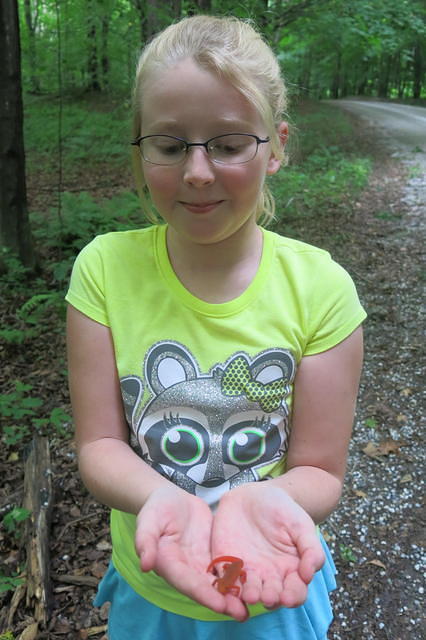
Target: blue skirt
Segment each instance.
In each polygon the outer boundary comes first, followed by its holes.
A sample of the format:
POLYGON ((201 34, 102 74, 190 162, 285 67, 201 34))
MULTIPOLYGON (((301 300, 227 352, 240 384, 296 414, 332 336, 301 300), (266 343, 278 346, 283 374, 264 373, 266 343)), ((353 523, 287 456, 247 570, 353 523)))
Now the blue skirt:
POLYGON ((94 605, 100 608, 106 601, 111 603, 108 621, 108 640, 193 640, 325 640, 328 628, 333 618, 329 597, 329 592, 336 588, 335 573, 335 566, 325 541, 320 537, 327 558, 324 565, 315 575, 308 588, 308 597, 303 606, 290 609, 284 607, 253 617, 242 623, 233 620, 225 621, 200 621, 166 611, 150 603, 134 591, 120 575, 111 562, 109 567, 99 586, 94 605))

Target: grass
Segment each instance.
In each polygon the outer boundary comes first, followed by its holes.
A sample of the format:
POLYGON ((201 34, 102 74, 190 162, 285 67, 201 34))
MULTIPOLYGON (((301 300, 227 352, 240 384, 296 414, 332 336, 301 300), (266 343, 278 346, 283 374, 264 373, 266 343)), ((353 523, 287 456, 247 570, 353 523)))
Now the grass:
POLYGON ((297 223, 300 219, 321 216, 321 212, 339 207, 343 213, 366 184, 372 167, 372 160, 357 149, 352 134, 352 123, 345 113, 334 107, 319 103, 309 103, 296 110, 293 129, 295 141, 290 148, 290 164, 270 180, 270 185, 276 200, 278 225, 281 221, 297 223))
POLYGON ((122 165, 128 161, 128 144, 130 140, 130 106, 128 100, 120 97, 93 99, 65 99, 61 106, 57 98, 27 96, 24 102, 24 130, 26 151, 29 171, 41 165, 47 170, 56 170, 59 151, 59 139, 61 139, 63 166, 64 170, 69 170, 83 162, 88 166, 107 161, 115 166, 122 165), (62 110, 60 119, 60 106, 62 110))

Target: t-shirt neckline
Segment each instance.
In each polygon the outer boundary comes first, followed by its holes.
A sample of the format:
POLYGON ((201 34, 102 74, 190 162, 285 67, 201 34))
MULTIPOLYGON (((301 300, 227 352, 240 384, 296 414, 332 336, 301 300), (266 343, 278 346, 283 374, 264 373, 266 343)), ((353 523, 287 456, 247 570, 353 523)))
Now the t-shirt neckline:
POLYGON ((270 268, 273 252, 273 235, 262 228, 263 242, 262 254, 258 269, 251 282, 242 294, 231 300, 221 303, 210 303, 199 298, 187 290, 175 273, 169 258, 166 241, 167 225, 158 225, 154 237, 156 261, 162 276, 172 294, 176 297, 186 306, 199 313, 210 316, 221 317, 236 314, 253 302, 262 290, 270 268))

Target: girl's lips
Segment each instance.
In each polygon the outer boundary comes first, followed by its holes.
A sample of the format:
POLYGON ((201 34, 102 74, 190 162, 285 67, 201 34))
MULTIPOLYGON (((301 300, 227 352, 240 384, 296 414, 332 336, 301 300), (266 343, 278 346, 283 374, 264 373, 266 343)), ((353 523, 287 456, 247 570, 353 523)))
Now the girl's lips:
POLYGON ((182 201, 181 203, 184 208, 191 212, 196 213, 206 213, 211 211, 224 201, 220 200, 219 201, 201 202, 188 202, 182 201))

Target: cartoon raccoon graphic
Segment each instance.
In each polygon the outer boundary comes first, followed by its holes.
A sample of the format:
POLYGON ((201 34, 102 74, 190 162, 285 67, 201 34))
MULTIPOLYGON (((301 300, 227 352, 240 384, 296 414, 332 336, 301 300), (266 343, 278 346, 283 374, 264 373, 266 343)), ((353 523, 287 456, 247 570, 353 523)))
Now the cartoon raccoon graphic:
POLYGON ((195 359, 183 345, 168 341, 155 344, 146 355, 144 369, 145 384, 151 393, 151 399, 143 405, 144 381, 135 375, 121 378, 121 387, 126 416, 132 435, 131 443, 145 461, 180 487, 203 498, 213 507, 224 492, 242 483, 261 479, 265 474, 261 470, 282 459, 288 449, 289 411, 286 402, 295 374, 296 367, 294 358, 288 350, 269 349, 260 353, 253 359, 243 352, 234 353, 224 364, 217 364, 206 374, 202 373, 195 359))

